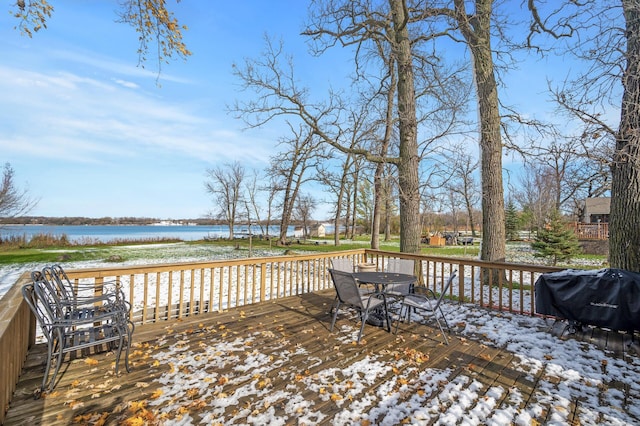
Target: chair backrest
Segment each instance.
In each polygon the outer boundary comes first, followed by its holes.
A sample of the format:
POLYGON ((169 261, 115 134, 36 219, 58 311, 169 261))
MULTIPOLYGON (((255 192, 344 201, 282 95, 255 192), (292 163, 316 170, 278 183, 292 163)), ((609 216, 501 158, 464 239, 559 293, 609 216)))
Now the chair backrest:
POLYGON ((415 264, 413 260, 409 259, 394 258, 390 258, 387 263, 386 271, 389 272, 407 274, 414 275, 415 270, 414 268, 415 264))
POLYGON ((354 271, 354 266, 350 258, 336 258, 335 259, 331 259, 331 269, 344 272, 353 273, 354 271))
POLYGON ((448 293, 453 281, 455 278, 457 274, 457 269, 452 272, 445 285, 441 293, 438 298, 436 303, 434 307, 434 311, 437 310, 442 301, 446 295, 448 293))
POLYGON ((71 282, 61 266, 59 265, 54 265, 52 266, 43 268, 42 273, 45 279, 57 287, 58 294, 62 301, 72 307, 77 306, 77 298, 71 282))
POLYGON ((43 272, 39 271, 33 271, 31 274, 34 296, 34 302, 43 312, 48 318, 63 318, 67 313, 69 306, 60 290, 54 281, 49 281, 43 272))
POLYGON ((337 295, 341 303, 348 304, 360 308, 364 308, 358 285, 352 274, 353 273, 330 269, 329 269, 337 295))
POLYGON ((54 324, 58 307, 50 291, 38 275, 41 271, 35 271, 32 275, 33 277, 34 273, 39 280, 22 286, 22 291, 23 297, 34 315, 43 332, 43 335, 49 340, 52 334, 52 324, 54 324))

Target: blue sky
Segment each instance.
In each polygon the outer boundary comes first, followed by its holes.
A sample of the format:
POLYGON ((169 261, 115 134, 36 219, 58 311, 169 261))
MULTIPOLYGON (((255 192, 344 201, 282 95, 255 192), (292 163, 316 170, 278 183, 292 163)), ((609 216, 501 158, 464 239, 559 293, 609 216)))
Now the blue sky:
MULTIPOLYGON (((205 170, 237 159, 250 168, 264 169, 280 132, 275 126, 257 131, 243 131, 243 124, 226 113, 226 106, 243 93, 238 93, 238 81, 231 75, 232 63, 260 54, 265 33, 287 40, 287 48, 293 52, 305 50, 298 36, 307 11, 304 2, 295 0, 276 2, 216 2, 184 1, 176 5, 169 2, 179 20, 190 28, 183 36, 193 54, 187 61, 177 60, 163 66, 158 87, 156 83, 157 65, 153 60, 138 68, 137 36, 131 27, 115 22, 118 1, 57 1, 47 29, 39 31, 30 39, 12 28, 17 24, 5 10, 0 16, 0 99, 0 162, 10 162, 15 170, 17 183, 41 200, 31 215, 103 217, 143 216, 165 218, 202 218, 212 207, 211 197, 204 192, 205 170)), ((301 66, 301 73, 311 71, 301 66)))
MULTIPOLYGON (((204 189, 206 169, 239 160, 249 169, 265 169, 279 137, 288 135, 287 127, 275 124, 259 130, 243 130, 244 125, 227 113, 226 106, 248 93, 239 92, 238 82, 232 74, 232 64, 257 56, 264 49, 264 34, 284 39, 286 51, 294 55, 299 79, 321 96, 328 86, 348 82, 344 77, 351 69, 347 52, 333 52, 318 59, 308 56, 304 39, 299 36, 307 15, 307 2, 298 0, 217 2, 185 0, 177 4, 168 2, 180 22, 189 26, 183 37, 193 56, 163 65, 158 84, 157 65, 151 56, 144 68, 138 66, 137 35, 129 25, 116 23, 118 1, 88 1, 56 0, 51 3, 56 7, 47 27, 30 38, 13 29, 17 23, 6 10, 0 13, 0 148, 0 163, 10 162, 15 170, 17 183, 40 200, 32 215, 54 216, 190 218, 204 217, 212 208, 212 200, 204 189)), ((555 114, 544 92, 549 74, 564 74, 562 60, 532 58, 504 79, 510 90, 500 92, 504 103, 521 108, 523 113, 544 118, 555 114)), ((315 217, 324 218, 327 207, 320 206, 315 217)))

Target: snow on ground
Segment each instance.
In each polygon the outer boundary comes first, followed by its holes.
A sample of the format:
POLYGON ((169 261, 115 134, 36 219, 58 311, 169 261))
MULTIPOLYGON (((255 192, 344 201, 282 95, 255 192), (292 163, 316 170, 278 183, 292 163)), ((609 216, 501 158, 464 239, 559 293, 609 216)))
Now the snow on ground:
MULTIPOLYGON (((203 245, 196 245, 181 243, 163 243, 112 247, 111 255, 116 255, 120 252, 124 252, 128 260, 124 262, 102 261, 95 260, 70 262, 60 261, 59 264, 65 269, 74 269, 108 267, 180 262, 243 258, 248 257, 248 250, 236 250, 232 247, 214 247, 203 245)), ((41 269, 46 265, 41 262, 0 266, 0 299, 23 273, 41 269)), ((509 262, 531 264, 540 263, 540 259, 535 258, 529 246, 519 244, 517 245, 507 245, 507 253, 509 262)), ((571 267, 605 267, 600 261, 590 259, 578 258, 573 261, 571 267)), ((253 257, 281 255, 282 250, 253 250, 253 257)), ((483 291, 484 300, 489 300, 486 286, 483 291)), ((475 294, 476 300, 479 300, 479 287, 476 286, 475 294)), ((530 294, 525 293, 523 305, 530 298, 530 294)), ((521 301, 514 302, 514 307, 519 307, 521 301)), ((493 300, 497 300, 497 295, 494 288, 493 300)), ((60 250, 62 256, 66 250, 60 250)), ((470 298, 470 293, 465 295, 470 298)))
MULTIPOLYGON (((158 244, 123 246, 114 247, 109 254, 118 256, 118 252, 126 252, 126 256, 131 259, 124 262, 102 261, 95 260, 68 262, 62 261, 58 262, 65 270, 72 269, 110 267, 182 262, 245 258, 249 256, 247 250, 236 250, 232 247, 214 247, 202 245, 192 245, 181 243, 171 243, 169 244, 158 244)), ((42 263, 27 263, 8 265, 0 267, 0 299, 23 273, 41 269, 48 264, 42 263)), ((281 255, 282 250, 253 250, 253 257, 281 255)), ((61 254, 64 254, 64 250, 60 250, 61 254)))
MULTIPOLYGON (((470 375, 453 374, 453 369, 424 368, 418 364, 402 377, 398 375, 389 380, 387 373, 395 367, 374 352, 364 360, 343 371, 324 369, 310 377, 298 377, 304 365, 321 365, 321 360, 308 357, 304 347, 298 347, 296 352, 278 351, 278 347, 252 347, 257 336, 231 336, 227 339, 211 339, 210 346, 196 353, 183 344, 175 344, 153 354, 159 363, 171 363, 172 369, 160 378, 161 387, 151 407, 166 419, 183 411, 179 424, 228 424, 240 422, 259 425, 332 423, 337 425, 364 424, 394 425, 403 422, 410 424, 533 425, 545 412, 547 424, 568 424, 572 403, 579 401, 577 415, 582 425, 640 425, 640 359, 632 356, 623 361, 589 344, 572 340, 561 340, 549 333, 549 325, 543 319, 487 311, 471 305, 444 304, 444 309, 449 323, 456 326, 458 333, 470 339, 479 339, 487 345, 504 348, 516 355, 511 367, 539 383, 536 393, 526 402, 518 389, 496 385, 487 389, 470 375), (262 405, 238 407, 236 419, 223 418, 224 407, 235 404, 248 394, 262 405), (204 418, 192 418, 181 409, 196 401, 207 401, 204 418), (290 378, 291 385, 276 392, 271 391, 267 378, 270 373, 290 378), (331 418, 313 406, 313 400, 334 402, 340 411, 331 418), (235 371, 233 377, 216 377, 216 370, 231 365, 235 371), (375 394, 363 392, 367 384, 380 382, 375 394), (628 390, 626 396, 609 385, 623 383, 628 390), (225 393, 220 390, 228 381, 243 385, 230 387, 225 393), (272 409, 277 404, 284 407, 284 412, 272 409)), ((185 254, 179 246, 163 247, 156 258, 146 257, 119 264, 97 261, 62 263, 66 269, 246 257, 246 252, 229 249, 185 254)), ((30 264, 0 268, 0 282, 5 290, 25 271, 40 269, 42 265, 30 264)), ((286 347, 285 342, 274 338, 271 345, 286 347)), ((354 338, 359 330, 354 327, 349 330, 354 338)), ((268 252, 254 254, 262 257, 268 252)))
MULTIPOLYGON (((391 361, 372 349, 364 359, 354 361, 347 369, 321 368, 322 360, 311 357, 302 343, 294 351, 286 350, 290 345, 286 337, 278 337, 267 330, 256 330, 245 335, 232 335, 213 328, 206 344, 194 349, 189 346, 190 335, 186 332, 171 336, 171 344, 167 344, 167 337, 160 338, 151 356, 157 363, 170 365, 170 370, 158 379, 159 388, 149 402, 149 410, 169 424, 218 424, 283 425, 287 424, 380 425, 408 424, 516 425, 548 424, 559 425, 570 424, 573 405, 577 403, 577 416, 580 425, 640 425, 640 359, 634 356, 622 361, 591 345, 571 340, 562 341, 549 332, 549 325, 542 319, 490 312, 473 306, 447 304, 444 309, 449 322, 457 326, 457 334, 508 350, 516 355, 510 367, 537 383, 537 391, 527 400, 516 387, 506 387, 497 383, 488 389, 470 374, 461 374, 453 368, 440 369, 424 367, 425 363, 399 356, 391 361), (277 390, 273 389, 270 377, 282 378, 288 385, 277 390), (630 389, 626 396, 612 386, 614 382, 630 389), (399 363, 410 363, 404 373, 388 374, 399 370, 399 363), (231 416, 224 411, 230 406, 236 407, 231 416), (331 408, 323 410, 319 403, 329 404, 331 408), (367 391, 375 383, 376 392, 367 391), (311 368, 315 374, 303 374, 311 368)), ((354 321, 354 326, 343 325, 339 334, 345 336, 343 344, 350 344, 359 331, 354 321)))

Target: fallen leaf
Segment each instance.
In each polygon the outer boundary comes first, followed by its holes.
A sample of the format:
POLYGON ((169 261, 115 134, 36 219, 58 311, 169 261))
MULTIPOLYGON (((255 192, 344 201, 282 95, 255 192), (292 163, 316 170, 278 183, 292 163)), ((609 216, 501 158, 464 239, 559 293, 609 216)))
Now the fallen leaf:
POLYGON ((144 410, 146 406, 146 402, 144 401, 133 401, 129 403, 129 409, 134 413, 141 410, 144 410))
POLYGON ((72 410, 76 410, 76 409, 84 407, 84 403, 80 401, 74 400, 70 401, 68 401, 67 404, 72 410))

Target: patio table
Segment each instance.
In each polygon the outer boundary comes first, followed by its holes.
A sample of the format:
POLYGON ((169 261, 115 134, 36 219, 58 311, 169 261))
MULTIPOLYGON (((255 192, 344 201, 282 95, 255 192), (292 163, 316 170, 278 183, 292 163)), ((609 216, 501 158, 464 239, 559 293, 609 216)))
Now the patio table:
MULTIPOLYGON (((387 285, 392 284, 411 284, 417 282, 417 277, 413 275, 409 274, 386 272, 359 272, 352 274, 356 281, 363 284, 372 284, 375 288, 375 293, 384 295, 387 285)), ((384 323, 384 312, 376 309, 367 317, 367 323, 376 326, 382 326, 384 323)))
POLYGON ((398 284, 413 283, 417 281, 417 277, 415 275, 399 273, 385 272, 359 272, 351 274, 357 281, 364 284, 371 284, 375 286, 376 293, 383 293, 387 285, 392 284, 398 284))

